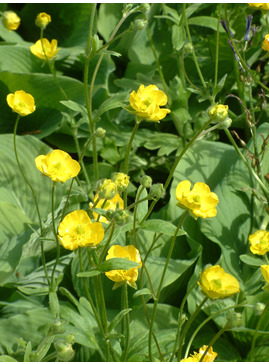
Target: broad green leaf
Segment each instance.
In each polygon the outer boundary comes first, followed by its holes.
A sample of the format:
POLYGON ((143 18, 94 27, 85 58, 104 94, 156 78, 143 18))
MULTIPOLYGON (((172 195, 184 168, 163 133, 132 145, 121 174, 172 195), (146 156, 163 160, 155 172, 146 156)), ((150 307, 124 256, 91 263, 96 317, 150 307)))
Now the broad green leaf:
POLYGON ((139 263, 123 258, 112 258, 103 262, 102 264, 98 266, 98 270, 101 272, 106 272, 112 270, 117 270, 119 269, 128 270, 132 268, 135 268, 139 266, 139 263))
POLYGON ((94 270, 82 272, 77 273, 77 277, 87 277, 85 278, 95 276, 100 274, 100 271, 98 270, 92 269, 94 270))
MULTIPOLYGON (((169 236, 174 236, 176 228, 177 227, 170 222, 162 220, 148 220, 139 225, 141 228, 147 230, 159 233, 162 233, 169 236)), ((186 234, 185 230, 179 229, 177 233, 177 236, 180 236, 186 234)))
POLYGON ((0 358, 0 362, 16 362, 18 361, 14 358, 10 356, 6 355, 1 355, 0 358))
POLYGON ((71 100, 67 100, 69 101, 61 101, 59 102, 68 108, 74 111, 80 112, 85 119, 88 119, 88 115, 87 110, 84 106, 78 103, 71 100))
POLYGON ((175 25, 173 25, 172 28, 172 43, 175 50, 178 51, 183 47, 185 42, 186 36, 185 31, 183 26, 175 25))
MULTIPOLYGON (((215 30, 213 31, 217 31, 218 21, 218 20, 219 19, 208 16, 200 16, 196 17, 193 17, 188 19, 188 24, 191 25, 195 25, 209 28, 215 30)), ((225 31, 220 25, 219 30, 220 32, 224 33, 225 31)))
POLYGON ((127 94, 126 93, 123 93, 119 94, 115 94, 111 96, 100 105, 100 106, 94 114, 93 121, 95 123, 99 120, 101 115, 105 112, 109 110, 121 107, 121 108, 126 105, 127 98, 127 94))
POLYGON ((113 31, 114 31, 115 27, 121 18, 122 15, 123 5, 119 3, 102 3, 101 5, 100 3, 100 8, 98 14, 97 23, 97 27, 98 31, 102 36, 105 40, 107 42, 113 31))
POLYGON ((135 298, 142 295, 148 295, 152 296, 152 295, 151 291, 147 288, 142 288, 144 289, 141 289, 137 291, 133 294, 133 298, 135 298))
POLYGON ((110 333, 120 322, 125 315, 131 311, 132 311, 132 308, 129 308, 125 309, 119 312, 110 323, 108 327, 108 332, 110 333))
MULTIPOLYGON (((146 214, 148 210, 148 201, 146 200, 147 201, 140 202, 137 207, 137 211, 136 216, 138 222, 139 222, 143 219, 146 214)), ((148 194, 146 188, 143 189, 142 185, 141 187, 140 185, 137 191, 136 198, 135 202, 136 201, 137 203, 137 200, 139 192, 140 194, 139 200, 143 199, 143 198, 147 197, 148 194), (141 191, 142 189, 142 193, 141 191)))

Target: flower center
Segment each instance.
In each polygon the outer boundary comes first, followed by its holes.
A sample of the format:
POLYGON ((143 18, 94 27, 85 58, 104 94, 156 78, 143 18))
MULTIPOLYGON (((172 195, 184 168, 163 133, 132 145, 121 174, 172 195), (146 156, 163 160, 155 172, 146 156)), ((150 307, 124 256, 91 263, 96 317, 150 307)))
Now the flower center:
POLYGON ((77 225, 76 230, 77 234, 79 234, 79 235, 84 233, 84 229, 82 225, 78 224, 80 225, 77 225))
POLYGON ((201 199, 201 196, 200 195, 196 195, 193 197, 193 201, 196 203, 200 203, 201 199))
POLYGON ((61 162, 58 162, 54 164, 54 168, 57 170, 59 170, 61 167, 61 162))
POLYGON ((145 103, 146 107, 148 107, 152 104, 152 100, 153 101, 151 97, 146 98, 144 101, 144 105, 145 103))
POLYGON ((211 281, 213 290, 218 290, 222 288, 222 284, 220 279, 215 279, 211 281))

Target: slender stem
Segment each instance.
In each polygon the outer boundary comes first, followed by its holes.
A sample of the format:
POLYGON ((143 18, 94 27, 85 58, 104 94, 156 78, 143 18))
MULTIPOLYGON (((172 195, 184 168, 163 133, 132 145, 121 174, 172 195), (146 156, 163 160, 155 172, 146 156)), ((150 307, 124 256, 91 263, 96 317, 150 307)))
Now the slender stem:
POLYGON ((250 361, 254 362, 254 352, 256 340, 258 335, 258 331, 262 323, 266 312, 269 306, 269 302, 268 302, 265 307, 259 319, 253 336, 251 345, 250 356, 250 361))
POLYGON ((256 129, 255 114, 253 105, 252 94, 252 87, 250 83, 249 88, 249 96, 251 115, 252 118, 250 128, 252 134, 252 138, 253 142, 255 159, 255 164, 257 168, 257 173, 260 178, 261 178, 261 173, 259 155, 257 143, 257 136, 256 129))
POLYGON ((264 218, 260 226, 260 230, 266 230, 267 228, 268 223, 269 225, 269 214, 267 214, 264 218))
POLYGON ((251 166, 250 166, 245 157, 241 152, 234 140, 230 132, 226 127, 224 130, 228 138, 232 144, 239 156, 250 172, 259 184, 261 187, 268 201, 269 201, 269 191, 267 188, 258 176, 251 166))
POLYGON ((207 86, 205 82, 199 65, 194 49, 192 41, 188 24, 188 21, 186 15, 186 4, 184 3, 183 2, 182 13, 184 20, 186 30, 189 42, 191 45, 192 52, 193 58, 196 68, 198 74, 203 86, 206 93, 209 98, 210 98, 210 94, 209 94, 207 86))
POLYGON ((58 239, 55 221, 54 208, 55 210, 55 191, 56 183, 58 182, 53 182, 52 191, 51 203, 52 209, 52 219, 53 231, 55 238, 57 246, 57 250, 55 263, 52 271, 51 282, 51 289, 53 290, 57 287, 54 287, 54 276, 55 272, 60 256, 60 244, 58 239))
MULTIPOLYGON (((125 160, 124 169, 124 173, 127 174, 128 174, 129 158, 133 140, 137 130, 139 126, 139 122, 136 121, 135 125, 132 132, 131 136, 128 143, 125 160)), ((124 194, 124 207, 127 207, 127 189, 125 189, 124 194)))
POLYGON ((178 351, 177 360, 180 361, 181 357, 182 349, 187 332, 195 318, 199 312, 206 301, 207 301, 208 297, 205 297, 201 303, 199 305, 194 312, 190 317, 187 323, 184 328, 184 329, 180 338, 178 349, 178 351))
MULTIPOLYGON (((167 188, 173 176, 174 172, 177 167, 178 164, 183 156, 186 152, 199 137, 200 135, 207 126, 211 123, 212 119, 210 118, 199 130, 193 137, 186 145, 181 152, 174 163, 174 164, 171 169, 164 186, 164 189, 168 189, 167 188)), ((144 217, 140 223, 143 223, 148 217, 152 211, 157 201, 155 200, 156 201, 152 201, 147 213, 144 217)))
MULTIPOLYGON (((130 343, 130 329, 129 331, 130 321, 129 312, 125 315, 124 320, 124 334, 125 340, 124 349, 122 355, 121 361, 124 362, 125 362, 127 357, 130 343)), ((129 308, 128 299, 128 287, 126 281, 122 286, 123 302, 124 309, 128 309, 129 308)))
POLYGON ((214 84, 214 88, 213 103, 215 102, 215 98, 216 94, 215 95, 218 79, 218 70, 219 52, 219 34, 220 24, 221 8, 221 4, 220 2, 218 9, 218 21, 217 26, 216 43, 216 47, 215 64, 215 71, 214 84))
POLYGON ((152 335, 153 327, 156 315, 158 302, 160 297, 160 294, 165 276, 168 266, 174 247, 177 235, 178 232, 188 212, 189 211, 185 211, 180 219, 180 220, 174 234, 169 250, 163 270, 159 285, 157 291, 156 295, 156 299, 154 302, 153 310, 151 320, 149 331, 148 344, 149 353, 149 357, 150 361, 153 361, 152 350, 151 344, 152 342, 152 335))
POLYGON ((148 201, 150 199, 147 195, 147 197, 141 199, 126 207, 125 210, 129 210, 133 208, 134 207, 135 207, 140 203, 146 201, 148 201))
MULTIPOLYGON (((24 173, 23 169, 20 164, 18 155, 17 150, 17 146, 16 137, 18 124, 20 119, 20 115, 18 115, 16 120, 15 122, 13 138, 14 149, 16 161, 22 176, 29 187, 32 193, 34 200, 38 217, 40 229, 41 237, 43 236, 43 222, 41 216, 40 210, 39 208, 36 194, 31 184, 28 179, 24 173)), ((47 270, 46 265, 44 249, 44 242, 45 241, 41 240, 41 258, 44 271, 48 283, 50 286, 50 281, 47 270)))
POLYGON ((108 247, 110 243, 114 232, 115 226, 115 225, 112 221, 111 226, 111 228, 109 237, 108 237, 107 241, 103 247, 99 257, 99 260, 100 264, 101 264, 103 260, 106 253, 108 247))
POLYGON ((173 362, 172 361, 176 352, 177 345, 181 330, 182 324, 182 317, 184 306, 188 297, 188 296, 194 287, 196 287, 197 283, 196 281, 195 284, 193 284, 187 292, 183 299, 181 303, 180 308, 178 319, 178 324, 176 336, 174 347, 174 348, 171 354, 169 362, 173 362))

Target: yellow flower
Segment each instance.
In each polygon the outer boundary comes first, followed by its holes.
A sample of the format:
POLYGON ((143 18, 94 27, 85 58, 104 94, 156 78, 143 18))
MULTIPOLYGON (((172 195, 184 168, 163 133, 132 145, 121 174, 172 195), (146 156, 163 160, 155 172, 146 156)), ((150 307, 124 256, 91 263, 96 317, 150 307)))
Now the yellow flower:
MULTIPOLYGON (((124 207, 124 201, 123 201, 118 193, 116 193, 116 195, 110 200, 100 199, 98 203, 97 203, 95 207, 97 208, 101 208, 105 210, 111 210, 115 211, 117 207, 117 203, 119 209, 123 209, 124 207)), ((109 223, 109 222, 105 217, 101 216, 100 215, 99 221, 105 223, 109 223)), ((93 212, 93 216, 95 220, 97 220, 99 215, 95 212, 93 212)), ((94 199, 94 203, 98 198, 98 194, 97 194, 94 199)), ((89 205, 90 207, 94 207, 92 206, 95 204, 91 203, 89 205)))
POLYGON ((21 20, 17 14, 15 12, 11 11, 5 11, 3 14, 3 23, 6 28, 10 31, 13 30, 17 30, 18 26, 19 27, 21 20))
POLYGON ((237 279, 232 275, 225 272, 218 264, 214 266, 210 266, 203 271, 200 275, 200 280, 198 283, 202 290, 209 298, 214 299, 223 298, 228 297, 235 294, 239 292, 239 283, 237 279))
POLYGON ((266 34, 263 42, 262 45, 263 50, 268 51, 269 51, 269 34, 266 34))
POLYGON ((11 93, 7 95, 6 99, 9 106, 13 111, 17 113, 21 116, 26 116, 32 113, 36 110, 35 101, 32 95, 29 94, 22 90, 18 91, 14 91, 16 92, 13 94, 11 93))
MULTIPOLYGON (((207 348, 207 347, 208 346, 204 345, 199 349, 199 353, 194 352, 194 354, 191 354, 190 357, 181 360, 181 362, 199 362, 203 355, 203 354, 207 348)), ((208 351, 203 360, 203 362, 213 362, 218 354, 215 352, 213 352, 213 348, 211 346, 208 351)))
POLYGON ((209 186, 204 183, 200 182, 195 183, 193 188, 194 189, 190 190, 191 186, 191 181, 185 180, 180 182, 177 186, 176 191, 176 199, 180 202, 176 205, 188 210, 195 219, 199 217, 205 218, 212 217, 216 216, 217 213, 216 206, 219 201, 218 196, 214 192, 210 192, 209 186))
POLYGON ((108 251, 108 253, 106 259, 107 260, 114 258, 123 258, 139 263, 139 266, 136 268, 132 268, 128 270, 112 270, 104 274, 111 280, 115 282, 124 282, 126 281, 130 283, 134 283, 137 279, 138 275, 138 268, 140 268, 142 264, 139 251, 133 246, 132 245, 128 245, 123 247, 119 245, 113 245, 108 251))
POLYGON ((44 174, 49 177, 55 182, 64 182, 69 179, 77 176, 80 171, 80 167, 79 163, 75 160, 71 158, 69 154, 61 150, 56 149, 46 155, 40 155, 35 158, 35 163, 37 168, 44 174))
POLYGON ((130 177, 127 175, 123 173, 119 172, 116 172, 112 174, 112 181, 116 184, 117 188, 118 191, 121 192, 125 190, 128 186, 129 185, 129 181, 130 177))
POLYGON ((42 12, 38 14, 35 21, 36 26, 40 27, 41 29, 45 29, 49 22, 50 24, 51 20, 51 16, 48 14, 44 12, 42 12))
POLYGON ((117 192, 117 187, 115 183, 110 179, 105 179, 107 178, 103 179, 102 179, 97 182, 96 189, 97 192, 99 197, 103 199, 107 199, 109 200, 113 198, 117 192))
POLYGON ((156 85, 150 85, 146 87, 141 84, 137 92, 132 91, 130 95, 129 100, 131 107, 135 110, 137 115, 141 118, 157 122, 165 117, 171 111, 165 108, 161 109, 160 106, 166 105, 167 101, 167 97, 163 91, 159 90, 156 85))
POLYGON ((52 39, 51 43, 45 38, 43 38, 43 43, 43 47, 42 46, 41 39, 38 40, 34 45, 30 46, 30 49, 33 54, 37 57, 44 60, 48 59, 49 60, 56 56, 60 49, 59 47, 57 50, 57 45, 58 43, 56 39, 52 39), (43 48, 44 47, 45 53, 44 55, 44 53, 43 48))
POLYGON ((60 242, 66 249, 73 250, 79 247, 90 247, 94 246, 98 244, 103 240, 104 236, 104 230, 102 224, 98 222, 92 222, 85 210, 77 210, 68 214, 62 221, 59 226, 58 231, 58 237, 60 242))
POLYGON ((216 105, 211 107, 208 112, 209 116, 215 120, 216 121, 223 121, 228 115, 228 105, 218 104, 216 105))
POLYGON ((269 250, 269 232, 268 232, 264 230, 259 230, 249 236, 250 245, 251 243, 250 249, 253 254, 262 255, 266 254, 269 250))
POLYGON ((255 8, 260 8, 264 10, 269 10, 269 3, 248 3, 249 6, 255 8))

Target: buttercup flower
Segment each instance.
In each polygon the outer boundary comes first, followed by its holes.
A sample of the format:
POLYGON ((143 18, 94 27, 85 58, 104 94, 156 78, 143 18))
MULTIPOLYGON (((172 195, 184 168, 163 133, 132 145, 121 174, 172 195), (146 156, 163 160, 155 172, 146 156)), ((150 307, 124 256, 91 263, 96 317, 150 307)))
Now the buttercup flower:
POLYGON ((6 28, 10 31, 13 30, 17 30, 20 24, 21 20, 17 14, 15 12, 11 11, 5 11, 3 14, 3 23, 6 28))
POLYGON ((216 299, 228 297, 233 295, 239 292, 239 283, 237 279, 232 275, 225 272, 218 264, 214 266, 210 266, 203 271, 200 275, 200 280, 198 283, 202 290, 208 297, 212 299, 216 299))
MULTIPOLYGON (((185 359, 182 359, 181 362, 199 362, 208 346, 204 345, 199 349, 199 353, 195 352, 185 359)), ((207 353, 203 359, 203 362, 213 362, 218 354, 215 352, 214 352, 212 347, 210 347, 207 353)))
POLYGON ((269 34, 266 34, 263 42, 262 45, 263 50, 268 51, 269 51, 269 34))
POLYGON ((98 244, 103 240, 104 236, 104 230, 102 224, 98 222, 92 222, 86 211, 82 210, 78 210, 70 213, 63 219, 59 226, 58 231, 58 237, 60 242, 66 249, 73 250, 79 247, 89 247, 94 246, 98 244))
POLYGON ((137 115, 141 118, 157 122, 165 117, 171 111, 165 108, 161 109, 160 106, 166 105, 167 101, 167 97, 163 91, 159 90, 156 85, 150 85, 146 87, 141 84, 137 92, 132 91, 130 95, 129 100, 131 107, 135 110, 137 115))
POLYGON ((14 91, 16 92, 13 94, 11 93, 7 95, 6 99, 9 106, 13 111, 17 113, 21 116, 26 116, 32 113, 36 110, 35 101, 32 95, 29 94, 22 90, 18 91, 14 91))
POLYGON ((263 255, 267 253, 269 250, 269 232, 268 232, 264 230, 259 230, 249 236, 250 245, 251 243, 250 249, 253 254, 263 255))
POLYGON ((44 174, 49 177, 55 182, 64 182, 69 179, 77 176, 81 168, 79 164, 76 160, 72 159, 69 154, 61 150, 56 149, 46 155, 40 155, 35 158, 35 163, 37 168, 44 174))
POLYGON ((42 46, 41 39, 37 41, 34 45, 30 46, 30 49, 33 54, 37 57, 43 60, 47 60, 46 59, 50 60, 54 57, 56 56, 60 49, 59 47, 57 50, 57 45, 58 43, 56 39, 52 39, 51 43, 45 38, 43 38, 43 43, 43 47, 42 46), (44 53, 43 48, 44 47, 45 53, 44 55, 44 53))
POLYGON ((50 24, 51 20, 51 16, 48 14, 44 12, 42 12, 38 14, 35 21, 36 26, 40 27, 41 29, 45 29, 49 22, 50 24))
POLYGON ((138 268, 140 268, 142 264, 139 251, 133 246, 132 245, 128 245, 123 247, 119 245, 113 245, 108 251, 108 253, 106 259, 107 260, 114 258, 123 258, 139 263, 139 266, 136 268, 132 268, 128 270, 112 270, 104 274, 111 280, 115 282, 122 282, 126 281, 130 283, 134 283, 137 279, 138 275, 138 268))
POLYGON ((269 10, 269 3, 248 3, 249 6, 253 8, 259 8, 265 10, 269 10))
POLYGON ((129 181, 130 177, 127 175, 123 173, 119 172, 116 172, 112 174, 112 181, 116 184, 117 188, 118 191, 121 192, 125 190, 128 186, 129 185, 129 181))
POLYGON ((200 182, 195 183, 193 188, 194 189, 190 190, 191 182, 187 180, 184 180, 177 185, 176 192, 176 199, 180 202, 176 205, 188 210, 195 219, 199 217, 205 218, 212 217, 216 216, 217 213, 216 206, 219 201, 218 196, 214 192, 210 192, 209 186, 204 183, 200 182))
MULTIPOLYGON (((110 200, 100 199, 98 203, 97 203, 95 207, 97 208, 101 208, 105 210, 111 210, 115 211, 118 203, 118 209, 123 209, 124 207, 124 201, 123 201, 118 193, 116 193, 116 195, 110 200)), ((105 217, 101 216, 100 215, 99 221, 105 223, 109 223, 109 222, 105 217)), ((95 212, 93 212, 93 216, 95 220, 97 220, 99 215, 95 212)), ((94 203, 98 198, 98 194, 97 194, 94 199, 94 203)), ((95 204, 91 203, 89 205, 90 207, 94 207, 92 206, 95 204)))

